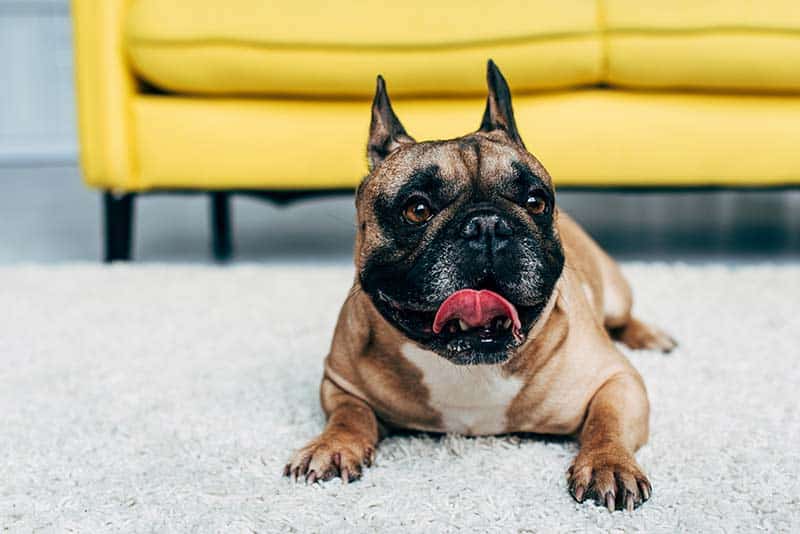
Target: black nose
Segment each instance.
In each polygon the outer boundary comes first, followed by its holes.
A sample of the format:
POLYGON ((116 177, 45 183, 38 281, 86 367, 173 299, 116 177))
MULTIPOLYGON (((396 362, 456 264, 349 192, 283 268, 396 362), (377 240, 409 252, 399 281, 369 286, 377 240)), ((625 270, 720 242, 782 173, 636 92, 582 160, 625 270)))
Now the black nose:
POLYGON ((477 247, 489 247, 491 251, 496 251, 503 246, 513 234, 513 230, 505 219, 494 213, 488 214, 478 214, 468 218, 462 229, 462 236, 467 240, 470 245, 477 247))

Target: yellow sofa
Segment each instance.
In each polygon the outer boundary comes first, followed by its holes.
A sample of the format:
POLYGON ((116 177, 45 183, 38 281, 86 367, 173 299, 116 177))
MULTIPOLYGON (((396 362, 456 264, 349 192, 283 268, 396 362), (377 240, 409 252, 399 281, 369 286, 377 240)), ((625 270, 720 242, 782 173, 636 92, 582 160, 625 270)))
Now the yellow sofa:
POLYGON ((517 122, 527 145, 549 169, 559 187, 758 187, 800 184, 800 2, 796 0, 674 0, 654 2, 635 0, 501 0, 489 3, 411 0, 386 4, 372 1, 278 0, 73 0, 82 170, 87 184, 106 191, 106 260, 129 258, 132 205, 136 193, 174 190, 212 193, 216 252, 221 258, 230 253, 228 194, 249 191, 282 201, 303 193, 352 191, 366 172, 365 145, 375 74, 385 75, 394 106, 409 132, 420 140, 458 135, 477 128, 485 96, 484 69, 489 56, 501 66, 514 91, 517 122))

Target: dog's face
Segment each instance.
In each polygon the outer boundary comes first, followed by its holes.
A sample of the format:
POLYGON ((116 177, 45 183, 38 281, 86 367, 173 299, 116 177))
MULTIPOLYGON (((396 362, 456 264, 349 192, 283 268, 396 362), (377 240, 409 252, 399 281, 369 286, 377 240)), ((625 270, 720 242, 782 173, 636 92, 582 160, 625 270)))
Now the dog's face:
POLYGON ((357 194, 358 226, 355 259, 361 285, 383 317, 410 339, 457 364, 499 363, 508 359, 522 342, 548 302, 565 262, 554 222, 556 211, 552 182, 546 170, 525 148, 515 126, 508 87, 492 61, 488 69, 489 96, 481 127, 477 132, 452 140, 417 143, 407 134, 392 109, 381 77, 375 96, 368 149, 371 172, 361 185, 357 194))

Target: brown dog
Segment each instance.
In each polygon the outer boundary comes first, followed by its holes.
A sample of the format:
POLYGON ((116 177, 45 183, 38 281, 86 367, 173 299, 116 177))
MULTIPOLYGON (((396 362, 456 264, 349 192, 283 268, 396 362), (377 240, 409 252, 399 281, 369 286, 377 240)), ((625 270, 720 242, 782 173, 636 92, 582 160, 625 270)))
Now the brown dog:
POLYGON ((381 76, 373 103, 368 152, 371 170, 357 192, 356 279, 340 314, 321 386, 321 402, 329 421, 323 433, 295 454, 283 473, 313 482, 339 475, 345 482, 360 477, 362 465, 370 466, 379 437, 394 428, 481 435, 517 432, 576 435, 582 447, 568 473, 571 493, 578 502, 590 497, 609 508, 633 508, 650 497, 652 487, 633 456, 648 437, 649 404, 641 377, 614 345, 612 337, 632 348, 670 350, 676 345, 667 335, 631 316, 631 291, 614 261, 572 220, 555 206, 552 180, 540 162, 526 150, 515 125, 508 86, 493 61, 488 63, 489 96, 479 131, 453 140, 416 143, 406 132, 393 111, 381 76))

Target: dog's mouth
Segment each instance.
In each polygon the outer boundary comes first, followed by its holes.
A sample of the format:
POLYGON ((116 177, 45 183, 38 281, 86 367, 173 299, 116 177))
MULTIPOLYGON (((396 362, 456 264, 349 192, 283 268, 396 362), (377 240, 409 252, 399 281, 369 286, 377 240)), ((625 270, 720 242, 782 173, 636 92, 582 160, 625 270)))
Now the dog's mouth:
POLYGON ((509 349, 518 346, 524 341, 523 322, 530 314, 531 309, 527 307, 519 308, 501 294, 488 289, 462 289, 453 293, 442 302, 436 310, 423 311, 410 309, 401 305, 381 292, 380 297, 391 309, 394 322, 413 338, 423 342, 455 363, 471 364, 476 363, 499 363, 507 358, 509 349))
POLYGON ((493 291, 487 290, 462 289, 449 296, 440 306, 435 314, 431 332, 438 335, 460 336, 475 336, 482 341, 489 343, 500 337, 506 336, 510 333, 515 337, 521 337, 521 324, 516 307, 509 301, 501 295, 493 291))

